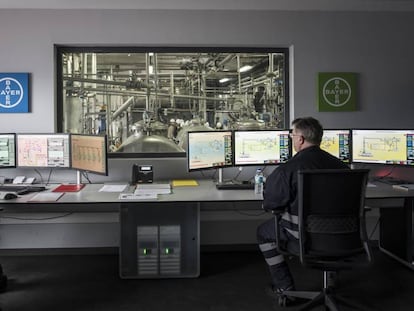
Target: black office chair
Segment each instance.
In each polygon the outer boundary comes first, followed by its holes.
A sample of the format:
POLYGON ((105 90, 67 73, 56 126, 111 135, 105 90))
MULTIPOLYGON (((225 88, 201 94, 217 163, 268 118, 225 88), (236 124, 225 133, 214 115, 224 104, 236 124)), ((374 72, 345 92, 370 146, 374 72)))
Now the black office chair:
MULTIPOLYGON (((362 169, 348 170, 328 170, 305 170, 298 172, 299 226, 299 253, 300 261, 303 266, 323 270, 323 289, 318 292, 285 291, 279 299, 279 305, 285 306, 289 297, 298 297, 312 300, 298 310, 310 310, 319 305, 324 305, 327 310, 337 311, 339 302, 355 309, 366 310, 367 308, 343 298, 335 293, 335 282, 329 282, 330 275, 337 275, 340 270, 353 268, 371 263, 371 253, 366 232, 364 209, 365 192, 369 170, 362 169)), ((280 217, 279 214, 276 218, 276 237, 279 241, 279 230, 278 226, 280 217)), ((286 249, 279 248, 279 252, 286 253, 286 249)))
MULTIPOLYGON (((0 293, 5 291, 7 287, 7 277, 8 276, 4 275, 3 270, 1 264, 0 265, 0 293)), ((0 206, 0 213, 3 210, 0 206)), ((0 310, 1 311, 1 307, 0 310)))

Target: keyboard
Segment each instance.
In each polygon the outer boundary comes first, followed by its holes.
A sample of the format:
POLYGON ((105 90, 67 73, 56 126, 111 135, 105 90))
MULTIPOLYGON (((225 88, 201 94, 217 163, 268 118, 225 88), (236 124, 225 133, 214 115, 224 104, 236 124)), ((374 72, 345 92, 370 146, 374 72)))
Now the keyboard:
POLYGON ((242 190, 249 189, 253 190, 254 189, 254 185, 253 183, 249 183, 231 182, 224 182, 222 183, 218 183, 216 184, 216 188, 219 190, 242 190))
POLYGON ((387 184, 388 185, 393 185, 404 184, 411 183, 408 181, 391 177, 379 177, 381 178, 377 178, 376 181, 387 184))
POLYGON ((17 185, 13 184, 11 185, 0 185, 0 191, 5 192, 14 192, 20 195, 22 195, 33 192, 38 192, 43 191, 47 188, 43 186, 22 185, 17 185))

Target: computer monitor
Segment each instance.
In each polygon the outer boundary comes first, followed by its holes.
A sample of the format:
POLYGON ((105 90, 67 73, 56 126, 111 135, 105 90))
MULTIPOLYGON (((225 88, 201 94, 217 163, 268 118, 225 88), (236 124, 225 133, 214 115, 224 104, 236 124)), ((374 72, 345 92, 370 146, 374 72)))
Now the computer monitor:
POLYGON ((289 136, 289 130, 234 130, 234 166, 257 165, 261 166, 264 165, 273 165, 286 162, 291 156, 291 146, 289 136))
POLYGON ((89 172, 101 175, 108 175, 107 146, 107 139, 106 135, 98 135, 76 134, 71 134, 71 168, 80 171, 89 172))
POLYGON ((414 166, 414 149, 413 145, 414 135, 414 130, 392 129, 352 129, 352 161, 355 163, 384 164, 401 165, 414 166))
POLYGON ((188 132, 187 161, 189 171, 204 169, 219 168, 228 167, 233 165, 233 146, 232 142, 233 140, 232 131, 197 131, 192 132, 188 132))
POLYGON ((3 133, 1 134, 0 135, 0 168, 12 168, 16 167, 16 137, 14 133, 3 133))
POLYGON ((351 162, 351 129, 325 129, 323 134, 322 141, 320 146, 322 150, 324 150, 335 156, 344 162, 350 164, 351 162))
POLYGON ((17 146, 17 167, 40 168, 70 168, 70 135, 63 133, 32 133, 28 134, 16 134, 17 146))

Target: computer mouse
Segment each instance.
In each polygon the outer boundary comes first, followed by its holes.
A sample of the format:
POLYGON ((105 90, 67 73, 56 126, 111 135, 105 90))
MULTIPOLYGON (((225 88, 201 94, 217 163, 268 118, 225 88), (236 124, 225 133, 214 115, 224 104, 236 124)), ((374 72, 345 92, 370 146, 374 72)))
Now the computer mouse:
POLYGON ((6 193, 4 197, 5 200, 8 200, 17 198, 17 194, 13 193, 6 193))

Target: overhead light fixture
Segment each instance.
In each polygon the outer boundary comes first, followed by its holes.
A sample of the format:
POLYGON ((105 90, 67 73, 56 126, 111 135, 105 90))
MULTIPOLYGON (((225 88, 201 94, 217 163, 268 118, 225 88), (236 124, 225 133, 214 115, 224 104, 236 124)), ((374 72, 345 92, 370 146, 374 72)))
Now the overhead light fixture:
POLYGON ((250 65, 245 65, 243 66, 238 70, 241 72, 246 72, 252 69, 254 67, 250 65))
POLYGON ((219 80, 219 83, 224 83, 230 81, 230 78, 226 78, 228 77, 224 78, 223 78, 219 80))

